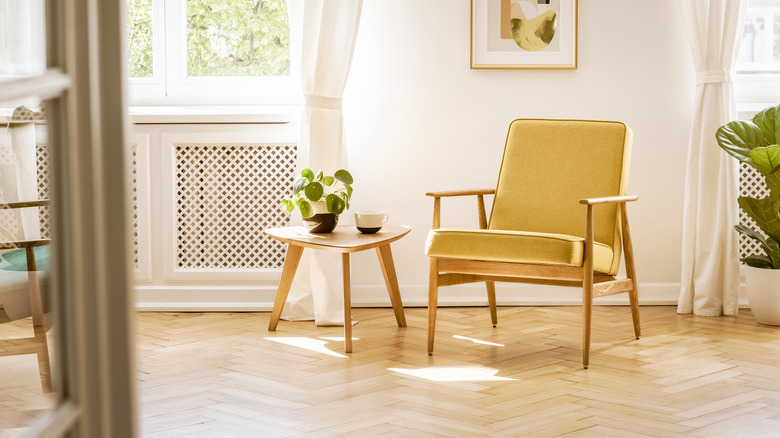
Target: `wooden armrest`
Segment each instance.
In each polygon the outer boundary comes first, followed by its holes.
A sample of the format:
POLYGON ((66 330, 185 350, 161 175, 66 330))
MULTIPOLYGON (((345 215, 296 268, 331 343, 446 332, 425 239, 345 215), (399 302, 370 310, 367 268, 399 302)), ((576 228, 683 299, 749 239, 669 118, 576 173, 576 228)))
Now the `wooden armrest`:
POLYGON ((50 202, 47 198, 42 200, 32 201, 17 202, 5 203, 0 203, 0 209, 13 209, 35 207, 46 206, 50 204, 50 202))
POLYGON ((425 194, 426 196, 439 198, 440 197, 466 196, 473 195, 491 195, 495 193, 495 189, 465 189, 467 190, 445 191, 433 192, 429 192, 425 194))
POLYGON ((585 205, 592 205, 610 203, 621 203, 637 201, 638 199, 638 195, 623 195, 621 196, 613 196, 593 198, 589 198, 581 199, 578 203, 585 205))
POLYGON ((52 243, 50 239, 39 239, 37 240, 16 241, 4 242, 0 242, 0 249, 5 249, 28 248, 42 246, 52 243))

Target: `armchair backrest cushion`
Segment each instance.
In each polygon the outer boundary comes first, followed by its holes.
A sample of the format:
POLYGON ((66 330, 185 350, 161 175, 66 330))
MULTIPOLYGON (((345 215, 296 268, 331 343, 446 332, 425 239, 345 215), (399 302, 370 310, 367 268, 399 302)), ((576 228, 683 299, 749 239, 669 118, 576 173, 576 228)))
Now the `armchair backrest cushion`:
MULTIPOLYGON (((579 203, 579 199, 626 194, 632 137, 632 131, 623 123, 606 121, 519 119, 512 122, 508 133, 489 224, 489 229, 526 231, 561 234, 584 237, 586 206, 579 203)), ((612 270, 616 273, 620 258, 621 236, 617 206, 610 204, 594 207, 595 240, 611 247, 616 255, 612 270)))

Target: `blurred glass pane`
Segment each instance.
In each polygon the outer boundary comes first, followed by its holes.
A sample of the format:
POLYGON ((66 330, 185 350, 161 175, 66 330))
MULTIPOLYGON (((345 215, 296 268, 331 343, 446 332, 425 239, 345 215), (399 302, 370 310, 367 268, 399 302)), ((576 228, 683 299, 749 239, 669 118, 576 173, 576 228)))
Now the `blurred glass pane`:
POLYGON ((41 75, 45 70, 46 57, 45 48, 45 29, 44 0, 0 0, 0 80, 18 77, 41 75))
POLYGON ((764 44, 765 44, 764 19, 763 15, 754 10, 748 10, 746 16, 744 32, 739 53, 739 63, 758 63, 763 62, 764 44))
POLYGON ((244 1, 240 2, 228 0, 187 0, 187 28, 188 76, 288 76, 290 72, 289 30, 286 0, 244 1))
POLYGON ((127 35, 130 58, 129 63, 129 73, 130 77, 153 77, 153 25, 152 0, 127 0, 127 35))
MULTIPOLYGON (((53 319, 53 302, 50 298, 50 268, 52 261, 50 255, 50 211, 48 206, 35 206, 26 208, 0 209, 0 328, 0 426, 1 436, 17 436, 41 413, 54 407, 54 398, 50 390, 57 382, 51 382, 55 355, 55 325, 53 319)), ((4 116, 0 125, 0 204, 36 201, 49 198, 49 150, 44 116, 36 111, 19 108, 14 113, 14 120, 4 116)))
POLYGON ((773 15, 773 63, 780 63, 780 6, 777 13, 776 11, 773 15))

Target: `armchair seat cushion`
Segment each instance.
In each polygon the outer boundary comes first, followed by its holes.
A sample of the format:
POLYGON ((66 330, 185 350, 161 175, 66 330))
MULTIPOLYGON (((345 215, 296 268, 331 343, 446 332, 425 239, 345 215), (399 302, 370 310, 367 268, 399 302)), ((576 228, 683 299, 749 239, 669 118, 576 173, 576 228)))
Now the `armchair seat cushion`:
MULTIPOLYGON (((476 229, 436 229, 429 233, 426 248, 426 256, 475 260, 522 263, 568 265, 578 267, 583 266, 584 238, 561 234, 500 230, 476 229)), ((606 244, 594 242, 594 271, 614 274, 610 272, 613 260, 613 250, 606 244)))

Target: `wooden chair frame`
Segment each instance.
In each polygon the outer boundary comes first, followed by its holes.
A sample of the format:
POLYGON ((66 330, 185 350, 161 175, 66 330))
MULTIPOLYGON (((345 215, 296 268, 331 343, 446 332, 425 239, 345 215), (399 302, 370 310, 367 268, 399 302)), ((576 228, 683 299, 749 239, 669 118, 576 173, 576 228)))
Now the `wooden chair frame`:
MULTIPOLYGON (((49 356, 46 324, 42 296, 34 250, 35 247, 46 245, 50 243, 50 239, 37 239, 20 241, 0 242, 0 249, 13 249, 24 248, 26 252, 29 294, 29 299, 31 308, 34 336, 20 339, 15 339, 8 341, 0 340, 0 356, 6 356, 36 353, 37 357, 42 388, 46 392, 51 392, 51 368, 49 356)), ((0 209, 15 209, 45 206, 49 205, 49 200, 38 200, 40 201, 5 203, 0 203, 0 209)))
MULTIPOLYGON (((640 328, 637 285, 631 237, 627 216, 626 203, 638 200, 636 195, 618 196, 582 199, 578 202, 587 206, 585 221, 583 267, 562 265, 500 262, 439 257, 430 256, 429 298, 428 353, 432 354, 433 350, 439 287, 485 281, 492 324, 497 325, 495 281, 574 286, 583 287, 583 346, 582 351, 584 368, 588 368, 591 336, 592 303, 594 298, 628 292, 635 335, 639 340, 640 328), (594 205, 618 204, 622 231, 621 236, 627 279, 617 279, 613 276, 593 270, 594 221, 593 216, 594 205)), ((476 189, 472 190, 430 192, 425 195, 434 198, 433 229, 440 229, 441 198, 461 196, 476 196, 478 203, 479 227, 486 230, 488 225, 485 209, 484 195, 495 195, 495 189, 476 189)))

